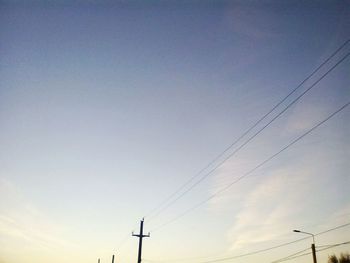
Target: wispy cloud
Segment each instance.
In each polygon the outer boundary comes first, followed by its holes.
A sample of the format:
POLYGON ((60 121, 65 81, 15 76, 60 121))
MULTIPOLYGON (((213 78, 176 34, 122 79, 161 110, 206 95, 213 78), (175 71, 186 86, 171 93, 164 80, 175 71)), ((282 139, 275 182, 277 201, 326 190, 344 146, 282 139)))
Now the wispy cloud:
MULTIPOLYGON (((286 162, 286 156, 282 156, 266 169, 250 176, 219 198, 210 203, 211 211, 217 211, 229 210, 233 213, 232 226, 227 231, 227 237, 230 251, 241 248, 257 243, 280 239, 294 228, 303 227, 313 227, 322 225, 326 222, 333 226, 338 222, 343 222, 349 212, 350 201, 344 191, 344 184, 349 183, 350 178, 344 178, 345 159, 339 158, 339 153, 331 151, 323 151, 313 147, 303 150, 303 155, 294 155, 293 160, 286 162)), ((249 164, 256 161, 253 155, 250 160, 239 159, 231 160, 215 175, 214 184, 211 191, 216 191, 225 181, 234 179, 235 174, 243 174, 249 164)))
POLYGON ((0 241, 2 244, 2 240, 12 241, 17 244, 23 244, 35 248, 49 250, 55 250, 74 246, 72 243, 62 238, 60 233, 64 230, 62 226, 54 223, 43 214, 35 208, 35 206, 25 199, 20 192, 20 191, 10 180, 0 179, 0 185, 2 200, 6 200, 6 203, 3 203, 0 208, 0 241))
POLYGON ((266 178, 250 191, 243 200, 242 208, 236 216, 235 221, 228 233, 228 238, 231 243, 231 249, 236 249, 249 244, 271 240, 286 232, 297 220, 297 216, 303 209, 305 205, 305 197, 306 187, 304 186, 307 181, 305 175, 300 175, 296 177, 292 177, 288 172, 280 170, 266 178), (290 189, 299 189, 296 191, 290 191, 290 189), (294 204, 300 204, 298 207, 294 204))

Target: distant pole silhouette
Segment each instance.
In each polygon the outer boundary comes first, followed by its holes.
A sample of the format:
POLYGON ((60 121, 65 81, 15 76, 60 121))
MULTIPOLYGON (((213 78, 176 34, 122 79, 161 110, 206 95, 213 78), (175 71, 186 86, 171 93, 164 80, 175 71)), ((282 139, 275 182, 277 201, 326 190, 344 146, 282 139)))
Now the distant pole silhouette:
POLYGON ((114 261, 115 255, 113 253, 112 258, 112 263, 114 263, 114 261))
POLYGON ((98 258, 98 263, 100 263, 100 258, 98 258))
POLYGON ((150 237, 150 233, 147 234, 149 235, 144 235, 143 232, 143 227, 144 219, 142 219, 140 223, 140 232, 141 233, 137 234, 132 233, 132 237, 133 236, 139 237, 139 241, 138 254, 138 259, 137 263, 141 263, 142 247, 142 239, 145 237, 150 237))

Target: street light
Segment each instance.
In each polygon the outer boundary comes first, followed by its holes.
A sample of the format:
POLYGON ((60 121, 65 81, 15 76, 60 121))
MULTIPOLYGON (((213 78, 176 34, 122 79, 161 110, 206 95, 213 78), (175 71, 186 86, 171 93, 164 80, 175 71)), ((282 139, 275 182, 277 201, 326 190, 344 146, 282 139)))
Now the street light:
POLYGON ((314 234, 298 230, 293 230, 293 232, 300 233, 304 234, 311 235, 313 239, 313 243, 311 245, 312 252, 313 258, 313 262, 316 263, 317 263, 316 253, 315 244, 315 239, 314 234))

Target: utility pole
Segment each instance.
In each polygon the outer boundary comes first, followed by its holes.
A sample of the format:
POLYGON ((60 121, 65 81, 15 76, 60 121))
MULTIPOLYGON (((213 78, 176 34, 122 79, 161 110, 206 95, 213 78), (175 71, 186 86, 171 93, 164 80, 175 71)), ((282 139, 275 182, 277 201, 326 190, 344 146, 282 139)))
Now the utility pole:
POLYGON ((316 263, 317 263, 316 253, 315 244, 316 243, 312 243, 311 246, 313 258, 313 262, 316 263))
POLYGON ((149 235, 144 235, 143 232, 143 227, 144 219, 142 219, 140 223, 140 232, 141 233, 137 234, 132 233, 132 237, 133 236, 139 237, 139 241, 138 254, 138 259, 137 263, 141 263, 142 247, 142 239, 145 237, 150 237, 150 233, 147 234, 149 235))
POLYGON ((114 261, 115 255, 113 253, 112 258, 112 263, 114 263, 114 261))
POLYGON ((100 258, 98 258, 98 263, 100 263, 100 258))
POLYGON ((293 232, 300 233, 304 234, 311 235, 313 239, 313 243, 311 245, 313 259, 313 263, 317 263, 316 253, 315 244, 315 235, 311 233, 298 230, 293 230, 293 232))

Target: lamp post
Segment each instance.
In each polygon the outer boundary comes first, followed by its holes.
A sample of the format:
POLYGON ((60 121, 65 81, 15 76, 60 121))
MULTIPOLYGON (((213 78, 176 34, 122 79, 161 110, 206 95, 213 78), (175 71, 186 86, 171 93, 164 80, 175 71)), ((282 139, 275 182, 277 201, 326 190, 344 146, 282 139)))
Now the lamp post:
POLYGON ((312 252, 313 258, 313 263, 317 263, 316 253, 315 244, 315 239, 314 234, 298 230, 293 230, 293 232, 300 233, 304 234, 311 235, 313 239, 313 243, 311 245, 312 252))

